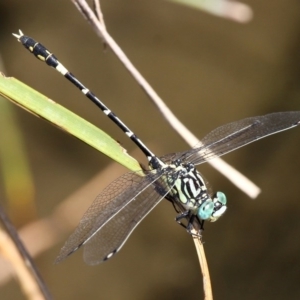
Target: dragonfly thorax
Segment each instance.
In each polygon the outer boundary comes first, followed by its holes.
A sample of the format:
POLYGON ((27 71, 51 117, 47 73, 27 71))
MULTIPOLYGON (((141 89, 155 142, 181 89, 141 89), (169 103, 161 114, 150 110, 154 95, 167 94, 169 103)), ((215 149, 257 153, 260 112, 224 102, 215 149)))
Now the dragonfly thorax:
POLYGON ((169 194, 174 201, 178 203, 182 206, 188 211, 195 215, 201 220, 205 220, 215 222, 226 210, 226 196, 222 192, 218 192, 212 197, 209 195, 204 179, 192 163, 184 164, 179 164, 177 160, 174 164, 169 165, 169 168, 173 168, 176 175, 176 179, 169 193, 169 194))

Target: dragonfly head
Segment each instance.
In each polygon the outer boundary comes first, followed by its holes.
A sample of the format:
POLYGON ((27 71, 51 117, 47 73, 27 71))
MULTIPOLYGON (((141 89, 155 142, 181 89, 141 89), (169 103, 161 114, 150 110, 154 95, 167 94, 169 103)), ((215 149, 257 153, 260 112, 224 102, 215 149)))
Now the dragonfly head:
POLYGON ((214 222, 217 220, 223 215, 227 208, 226 203, 227 205, 227 200, 225 195, 224 193, 219 191, 214 195, 213 199, 209 198, 206 199, 200 206, 197 212, 198 219, 205 220, 212 222, 214 222))

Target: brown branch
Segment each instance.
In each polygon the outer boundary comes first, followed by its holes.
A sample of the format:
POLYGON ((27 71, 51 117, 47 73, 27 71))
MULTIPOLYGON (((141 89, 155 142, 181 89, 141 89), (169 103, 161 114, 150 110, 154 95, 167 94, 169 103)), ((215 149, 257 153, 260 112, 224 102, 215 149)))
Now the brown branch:
POLYGON ((12 264, 20 282, 24 292, 28 297, 28 299, 35 300, 39 300, 44 299, 48 300, 52 299, 47 287, 36 267, 31 257, 20 239, 16 230, 10 221, 8 217, 2 207, 0 207, 0 218, 3 224, 9 235, 9 237, 4 231, 0 231, 0 251, 5 258, 12 264))
POLYGON ((212 286, 211 283, 208 265, 207 262, 205 253, 203 245, 201 238, 202 234, 202 230, 200 229, 201 228, 197 229, 196 228, 191 231, 192 235, 199 261, 201 272, 202 272, 203 284, 204 299, 207 300, 213 300, 212 286))
POLYGON ((99 21, 103 26, 106 31, 106 28, 103 15, 100 5, 100 1, 98 0, 94 0, 93 3, 94 11, 96 16, 99 21))

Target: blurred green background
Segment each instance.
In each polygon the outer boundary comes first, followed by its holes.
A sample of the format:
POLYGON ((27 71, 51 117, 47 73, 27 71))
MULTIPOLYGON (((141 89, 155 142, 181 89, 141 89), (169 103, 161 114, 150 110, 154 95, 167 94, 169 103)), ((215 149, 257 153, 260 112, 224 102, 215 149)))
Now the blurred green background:
MULTIPOLYGON (((254 11, 254 19, 249 24, 239 24, 163 0, 129 1, 114 0, 101 2, 108 30, 135 65, 183 123, 200 138, 218 126, 247 117, 279 111, 300 110, 300 2, 296 0, 247 1, 254 11)), ((254 202, 208 165, 204 165, 199 168, 215 190, 221 190, 227 194, 229 210, 216 224, 206 224, 204 235, 205 246, 215 299, 300 299, 300 254, 300 163, 299 158, 300 128, 292 130, 263 140, 226 156, 227 160, 262 188, 262 192, 254 202)), ((10 33, 20 30, 44 44, 79 78, 94 92, 159 155, 189 149, 164 120, 136 83, 109 49, 104 52, 101 42, 70 1, 0 0, 0 48, 6 75, 17 78, 83 117, 111 135, 130 151, 135 149, 133 143, 61 76, 38 61, 19 45, 10 33)), ((61 265, 52 265, 64 240, 34 259, 55 299, 202 299, 202 280, 193 243, 189 235, 174 222, 175 212, 169 203, 163 201, 140 225, 118 255, 110 261, 97 267, 84 265, 81 253, 76 253, 61 265)), ((17 117, 17 122, 24 137, 26 152, 34 180, 38 216, 42 218, 51 214, 58 204, 112 162, 105 156, 45 122, 12 105, 17 117)), ((13 280, 0 287, 1 299, 24 299, 18 283, 13 280)), ((105 181, 111 181, 127 170, 121 167, 105 181)), ((8 206, 3 187, 0 188, 1 204, 8 206)), ((96 194, 85 200, 88 207, 96 194)), ((146 163, 140 153, 134 157, 146 163)))

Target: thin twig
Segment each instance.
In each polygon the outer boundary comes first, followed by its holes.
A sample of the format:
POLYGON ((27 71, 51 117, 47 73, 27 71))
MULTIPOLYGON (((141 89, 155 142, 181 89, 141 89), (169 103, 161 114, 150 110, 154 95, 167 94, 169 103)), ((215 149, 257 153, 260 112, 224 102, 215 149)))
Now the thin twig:
POLYGON ((203 283, 204 297, 205 300, 213 300, 213 296, 211 283, 208 265, 207 262, 204 249, 203 244, 200 238, 195 234, 194 236, 193 234, 193 239, 197 253, 199 261, 203 279, 203 283))
POLYGON ((100 4, 100 1, 98 0, 94 0, 93 3, 94 10, 95 14, 97 17, 97 18, 101 24, 102 24, 106 31, 106 28, 103 15, 100 4))
MULTIPOLYGON (((106 28, 103 15, 102 12, 100 4, 100 1, 98 0, 93 0, 93 6, 94 12, 98 20, 103 26, 105 29, 106 31, 106 28)), ((108 46, 107 43, 106 43, 104 38, 102 38, 104 49, 105 50, 106 50, 108 46)))
MULTIPOLYGON (((204 298, 206 300, 213 300, 212 286, 211 283, 208 265, 207 262, 205 253, 202 241, 202 235, 204 222, 200 223, 195 219, 192 225, 193 227, 192 229, 187 231, 191 234, 191 235, 193 239, 198 257, 199 262, 202 275, 203 286, 204 298)), ((187 211, 181 203, 176 203, 176 210, 178 213, 187 211)))
POLYGON ((202 274, 203 285, 204 299, 207 300, 213 300, 212 286, 211 283, 208 265, 207 262, 205 253, 202 240, 203 224, 204 223, 200 224, 197 222, 193 222, 193 228, 190 233, 192 234, 192 236, 195 246, 202 274))
POLYGON ((30 299, 34 300, 42 299, 51 300, 52 298, 48 289, 36 267, 31 257, 20 239, 16 230, 9 219, 2 207, 0 205, 0 218, 2 222, 4 227, 10 236, 11 240, 8 237, 4 232, 1 232, 1 251, 6 257, 14 266, 17 273, 23 289, 30 299))
MULTIPOLYGON (((197 137, 188 130, 171 111, 149 84, 133 65, 122 50, 109 34, 101 22, 99 21, 94 13, 85 0, 71 0, 92 26, 98 36, 105 41, 119 59, 145 92, 149 98, 156 106, 161 113, 178 134, 192 147, 200 143, 197 137)), ((242 174, 220 158, 216 158, 213 160, 208 162, 234 184, 251 198, 256 198, 260 192, 260 189, 252 182, 242 174)))

